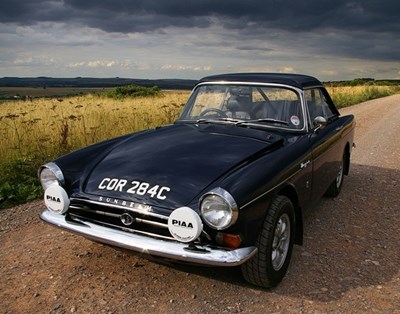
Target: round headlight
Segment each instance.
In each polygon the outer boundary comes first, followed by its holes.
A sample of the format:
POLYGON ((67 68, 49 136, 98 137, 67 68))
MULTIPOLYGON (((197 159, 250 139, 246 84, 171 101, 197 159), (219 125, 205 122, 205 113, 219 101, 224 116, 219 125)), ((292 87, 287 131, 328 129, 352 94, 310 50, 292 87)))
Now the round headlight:
POLYGON ((62 172, 60 168, 54 163, 50 163, 43 165, 39 170, 39 178, 42 186, 45 191, 49 186, 50 186, 54 184, 61 185, 59 186, 64 186, 64 177, 62 172))
POLYGON ((238 215, 238 208, 235 201, 231 195, 225 190, 221 188, 216 188, 207 193, 201 198, 200 205, 201 213, 204 220, 206 224, 215 229, 220 230, 227 228, 236 222, 238 215))

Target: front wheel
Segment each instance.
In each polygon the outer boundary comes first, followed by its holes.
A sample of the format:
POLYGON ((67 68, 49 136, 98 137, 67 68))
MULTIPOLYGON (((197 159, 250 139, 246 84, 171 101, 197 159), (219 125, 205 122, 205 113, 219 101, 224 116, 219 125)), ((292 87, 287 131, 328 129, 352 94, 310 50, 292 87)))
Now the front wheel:
POLYGON ((274 287, 282 280, 285 275, 289 265, 294 241, 295 231, 294 207, 290 199, 286 196, 278 195, 272 202, 256 244, 258 251, 254 257, 241 266, 242 273, 244 277, 249 283, 266 288, 274 287))

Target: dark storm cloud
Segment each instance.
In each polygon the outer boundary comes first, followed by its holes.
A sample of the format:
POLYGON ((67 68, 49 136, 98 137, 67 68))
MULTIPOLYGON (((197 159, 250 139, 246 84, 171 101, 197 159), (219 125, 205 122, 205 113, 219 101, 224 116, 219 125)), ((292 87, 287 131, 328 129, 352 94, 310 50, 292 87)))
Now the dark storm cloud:
POLYGON ((28 25, 40 22, 59 21, 68 20, 70 12, 65 8, 62 1, 36 0, 27 1, 23 0, 2 0, 0 4, 0 22, 7 23, 14 23, 22 25, 28 25))
MULTIPOLYGON (((299 44, 299 50, 312 47, 312 52, 335 56, 355 57, 365 59, 398 61, 400 53, 400 20, 398 16, 400 11, 400 0, 305 0, 301 1, 281 0, 144 0, 2 0, 0 4, 0 22, 21 25, 34 25, 40 22, 62 22, 69 25, 86 26, 109 32, 126 33, 162 32, 169 26, 185 29, 190 33, 190 28, 205 28, 217 25, 227 30, 233 30, 235 34, 236 49, 240 51, 267 51, 270 49, 262 43, 258 46, 247 40, 282 42, 292 40, 287 46, 299 44)), ((215 43, 207 43, 208 32, 204 32, 204 38, 201 38, 205 45, 215 43)), ((223 40, 229 41, 224 36, 223 40)))
POLYGON ((128 32, 141 32, 158 30, 167 26, 186 27, 206 27, 212 23, 210 17, 217 19, 223 26, 231 28, 274 28, 292 31, 311 30, 317 28, 329 28, 341 30, 368 30, 374 32, 387 32, 391 33, 400 32, 398 13, 400 12, 400 0, 309 0, 303 1, 281 0, 252 0, 248 1, 238 0, 170 0, 166 1, 158 0, 66 0, 62 1, 52 0, 3 0, 0 5, 0 21, 22 24, 33 24, 38 22, 53 21, 75 22, 107 31, 128 32))

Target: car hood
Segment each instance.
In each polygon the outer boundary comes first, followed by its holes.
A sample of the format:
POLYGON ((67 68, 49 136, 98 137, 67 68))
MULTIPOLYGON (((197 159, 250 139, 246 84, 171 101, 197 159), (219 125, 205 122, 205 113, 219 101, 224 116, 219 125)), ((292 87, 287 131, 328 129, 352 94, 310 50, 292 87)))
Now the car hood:
POLYGON ((232 125, 219 125, 175 124, 131 136, 114 146, 91 170, 84 179, 83 189, 85 193, 110 201, 123 200, 173 209, 177 207, 189 204, 196 196, 207 191, 208 187, 214 182, 235 169, 246 164, 258 156, 282 144, 283 138, 265 131, 239 127, 232 125))

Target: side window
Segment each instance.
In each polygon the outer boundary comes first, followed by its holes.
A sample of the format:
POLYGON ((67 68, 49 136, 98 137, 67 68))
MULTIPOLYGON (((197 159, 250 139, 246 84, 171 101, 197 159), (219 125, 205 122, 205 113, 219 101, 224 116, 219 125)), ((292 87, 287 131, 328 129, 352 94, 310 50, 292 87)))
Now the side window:
POLYGON ((332 116, 334 115, 325 99, 324 95, 321 89, 317 88, 313 88, 315 89, 310 89, 305 91, 306 99, 308 108, 310 115, 311 121, 313 121, 317 116, 321 116, 327 119, 332 116))

